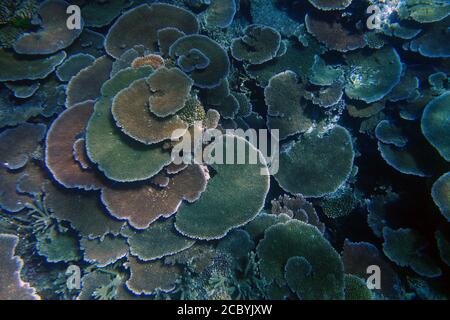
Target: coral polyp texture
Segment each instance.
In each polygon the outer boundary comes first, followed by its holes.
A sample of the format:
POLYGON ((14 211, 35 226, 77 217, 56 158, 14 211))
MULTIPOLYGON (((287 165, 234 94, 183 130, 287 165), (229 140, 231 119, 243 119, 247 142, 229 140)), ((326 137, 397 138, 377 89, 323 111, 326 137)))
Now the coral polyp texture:
POLYGON ((90 300, 389 300, 450 299, 450 137, 449 49, 450 4, 443 0, 169 0, 159 1, 115 0, 3 0, 0 9, 0 299, 90 300), (80 287, 68 287, 79 268, 80 287))

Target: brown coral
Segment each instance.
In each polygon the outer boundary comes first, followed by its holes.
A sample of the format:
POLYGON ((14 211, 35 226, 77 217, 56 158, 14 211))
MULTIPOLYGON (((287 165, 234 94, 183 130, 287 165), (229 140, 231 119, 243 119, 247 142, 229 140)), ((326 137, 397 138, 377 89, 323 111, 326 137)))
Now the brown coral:
POLYGON ((87 101, 76 105, 71 108, 64 111, 53 123, 47 134, 45 157, 47 167, 53 175, 54 179, 67 188, 79 188, 87 190, 99 189, 103 184, 100 178, 95 171, 83 170, 73 156, 73 145, 78 140, 78 136, 84 132, 87 123, 93 112, 94 101, 87 101))
POLYGON ((143 57, 139 57, 135 59, 134 60, 131 65, 134 68, 139 68, 145 66, 150 66, 154 69, 157 69, 165 65, 164 59, 159 55, 154 54, 150 54, 143 57))
POLYGON ((177 116, 172 116, 161 119, 151 113, 148 106, 151 95, 151 91, 146 79, 141 79, 134 82, 127 88, 118 93, 113 102, 111 110, 116 123, 122 130, 126 134, 137 141, 147 144, 155 144, 171 138, 174 130, 186 130, 188 125, 177 116))
POLYGON ((336 50, 340 52, 345 52, 364 47, 366 43, 363 33, 351 30, 347 27, 335 17, 331 16, 331 19, 325 19, 317 15, 307 14, 305 17, 305 25, 309 33, 322 43, 325 44, 328 49, 332 50, 336 50))

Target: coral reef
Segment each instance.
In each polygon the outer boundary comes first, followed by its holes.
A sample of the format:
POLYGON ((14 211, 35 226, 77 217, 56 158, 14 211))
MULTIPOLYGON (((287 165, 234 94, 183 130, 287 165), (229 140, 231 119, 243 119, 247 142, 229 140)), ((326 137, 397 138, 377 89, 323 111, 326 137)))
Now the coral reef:
POLYGON ((335 0, 166 0, 162 1, 120 0, 3 0, 0 9, 0 299, 199 300, 384 300, 449 299, 450 251, 450 152, 449 49, 450 4, 443 0, 335 0), (68 4, 75 4, 81 8, 80 28, 67 28, 68 4), (66 285, 71 268, 81 268, 81 289, 71 289, 66 285), (372 4, 380 13, 366 11, 372 4))

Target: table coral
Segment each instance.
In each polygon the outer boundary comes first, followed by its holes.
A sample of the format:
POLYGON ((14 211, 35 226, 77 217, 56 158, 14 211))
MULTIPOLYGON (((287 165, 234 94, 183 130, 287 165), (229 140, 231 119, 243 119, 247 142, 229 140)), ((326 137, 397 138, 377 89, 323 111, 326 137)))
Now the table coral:
MULTIPOLYGON (((191 52, 191 50, 195 49, 202 53, 207 58, 209 62, 208 66, 192 66, 192 71, 187 74, 193 79, 195 85, 201 88, 212 88, 218 86, 221 80, 227 77, 229 73, 230 63, 228 56, 223 48, 216 42, 206 36, 198 35, 188 35, 178 39, 170 48, 169 55, 173 58, 180 58, 184 57, 191 52)), ((181 63, 179 59, 177 63, 181 63)))
POLYGON ((157 3, 150 6, 145 4, 132 9, 121 15, 116 21, 110 29, 106 38, 105 47, 108 54, 117 59, 125 50, 123 48, 129 48, 135 45, 143 45, 150 50, 154 50, 157 43, 157 36, 158 30, 169 27, 173 27, 187 34, 197 33, 199 28, 197 20, 195 16, 187 10, 171 5, 157 3))
POLYGON ((450 220, 450 173, 446 173, 439 178, 433 185, 432 190, 432 196, 435 203, 439 208, 443 216, 448 220, 450 220))
POLYGON ((366 44, 364 36, 361 32, 356 32, 353 30, 348 28, 336 19, 331 21, 320 17, 316 15, 307 14, 305 18, 305 25, 309 33, 322 43, 324 43, 327 48, 331 50, 336 50, 341 52, 345 52, 363 48, 366 44))
POLYGON ((87 122, 93 113, 94 105, 92 100, 76 105, 62 113, 53 124, 48 131, 46 142, 46 154, 45 159, 47 167, 53 175, 54 179, 67 188, 78 188, 87 190, 98 189, 103 185, 101 178, 92 171, 86 171, 81 168, 75 160, 73 156, 73 145, 76 141, 77 135, 84 133, 87 122))
POLYGON ((147 82, 149 86, 151 94, 149 101, 149 108, 152 113, 159 117, 165 117, 174 114, 184 108, 193 84, 193 81, 181 71, 175 68, 172 69, 160 68, 148 78, 147 82))
POLYGON ((0 68, 0 81, 7 81, 30 80, 43 79, 53 72, 57 66, 61 64, 66 57, 66 53, 63 51, 59 52, 54 55, 47 57, 31 58, 25 59, 12 52, 0 48, 0 57, 1 65, 6 67, 0 68))
POLYGON ((175 225, 178 231, 185 235, 197 239, 215 239, 223 237, 231 230, 249 222, 257 215, 263 206, 269 187, 269 179, 266 164, 261 158, 260 151, 255 149, 252 145, 242 138, 235 136, 229 137, 234 143, 224 143, 228 136, 224 135, 217 140, 209 147, 212 153, 220 149, 225 155, 229 152, 233 152, 238 147, 238 143, 244 144, 249 151, 245 158, 251 157, 251 152, 255 152, 257 163, 248 163, 244 166, 238 166, 231 164, 224 164, 212 163, 211 165, 217 174, 208 182, 207 189, 197 202, 190 204, 184 204, 179 208, 175 225), (234 192, 235 188, 241 188, 239 193, 234 192), (211 207, 217 208, 212 213, 211 207), (216 196, 220 193, 221 197, 216 196), (216 222, 220 219, 221 223, 216 222), (240 208, 235 210, 232 208, 240 208))
MULTIPOLYGON (((153 77, 158 74, 161 75, 168 69, 161 69, 146 79, 141 79, 134 82, 128 87, 119 92, 113 99, 112 104, 111 111, 117 126, 128 136, 135 140, 145 144, 151 145, 171 138, 174 131, 178 130, 182 131, 187 129, 187 124, 176 115, 164 118, 160 118, 151 113, 165 114, 161 111, 159 113, 157 107, 164 108, 164 105, 160 106, 156 105, 157 102, 164 103, 162 93, 161 95, 157 92, 153 95, 152 91, 158 88, 152 85, 160 76, 153 77), (148 107, 149 100, 151 104, 150 111, 148 107)), ((183 103, 181 107, 175 104, 175 109, 180 109, 185 105, 183 103)), ((179 90, 171 93, 180 93, 179 90)), ((189 78, 187 80, 189 85, 189 78)))
POLYGON ((83 21, 81 21, 81 28, 76 28, 72 30, 66 27, 66 10, 69 4, 62 0, 46 0, 40 6, 39 11, 39 15, 41 19, 40 30, 36 32, 26 33, 19 38, 13 45, 15 52, 22 54, 37 55, 50 54, 54 53, 71 45, 82 32, 83 21))
POLYGON ((383 250, 387 257, 401 267, 410 267, 417 273, 425 277, 437 277, 441 275, 442 271, 433 259, 429 255, 429 244, 426 239, 414 230, 402 228, 403 229, 394 230, 386 226, 383 230, 383 235, 384 239, 383 250))
POLYGON ((332 10, 342 10, 346 8, 351 5, 352 1, 353 0, 341 0, 337 1, 323 0, 309 0, 310 3, 317 8, 321 10, 327 11, 332 10))
POLYGON ((318 136, 318 132, 313 132, 296 141, 287 144, 280 154, 280 170, 275 176, 281 187, 287 191, 293 193, 300 193, 309 197, 320 197, 335 192, 348 178, 353 167, 354 153, 351 137, 348 131, 342 127, 337 126, 323 136, 318 136), (323 172, 322 168, 328 168, 327 172, 323 172))
POLYGON ((277 56, 281 43, 281 35, 275 29, 261 25, 249 25, 244 31, 244 36, 234 39, 231 46, 231 53, 236 60, 241 61, 255 65, 261 64, 270 60, 277 56))
POLYGON ((279 223, 266 230, 264 238, 257 247, 257 253, 261 260, 261 270, 264 276, 281 285, 287 284, 302 299, 342 299, 344 287, 343 265, 340 257, 324 237, 323 238, 317 228, 295 220, 284 223, 279 223))
POLYGON ((66 82, 70 81, 72 77, 76 75, 83 69, 89 66, 95 62, 95 57, 88 54, 81 53, 79 54, 72 55, 65 60, 63 64, 58 67, 55 73, 60 81, 66 82))
POLYGON ((149 228, 142 231, 130 232, 127 239, 130 249, 131 254, 143 261, 147 261, 158 260, 166 256, 169 256, 185 250, 193 246, 195 242, 194 240, 183 237, 175 230, 173 223, 173 219, 169 219, 152 224, 149 228))
POLYGON ((399 55, 395 49, 386 47, 383 49, 373 52, 368 57, 360 52, 346 55, 348 68, 346 74, 347 80, 345 86, 345 92, 349 98, 353 99, 362 100, 368 103, 372 103, 380 100, 392 91, 396 85, 400 82, 402 71, 402 67, 399 55))
POLYGON ((1 269, 2 271, 0 279, 0 296, 1 300, 35 300, 40 298, 36 293, 35 289, 31 287, 28 283, 21 281, 20 272, 23 266, 23 261, 14 254, 14 252, 19 240, 17 236, 5 234, 0 234, 1 256, 1 269))
POLYGON ((0 135, 0 162, 2 166, 12 170, 16 170, 25 166, 32 156, 39 143, 45 137, 46 126, 42 124, 32 124, 26 123, 17 127, 3 131, 0 135))
POLYGON ((446 161, 450 161, 450 144, 448 138, 450 131, 450 93, 446 92, 428 103, 423 112, 421 124, 422 132, 426 138, 438 151, 446 161))
POLYGON ((214 26, 222 28, 225 28, 230 26, 232 22, 237 11, 237 5, 235 0, 210 0, 210 4, 206 11, 206 21, 209 26, 214 26))

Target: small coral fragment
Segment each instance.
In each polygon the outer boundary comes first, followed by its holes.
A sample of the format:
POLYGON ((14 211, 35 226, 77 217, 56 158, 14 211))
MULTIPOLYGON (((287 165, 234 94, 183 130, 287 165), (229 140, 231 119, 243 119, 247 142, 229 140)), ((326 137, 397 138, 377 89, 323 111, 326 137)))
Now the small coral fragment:
POLYGON ((44 231, 44 232, 37 235, 37 246, 36 244, 37 253, 42 256, 45 257, 48 262, 53 263, 63 262, 76 261, 80 260, 81 255, 77 238, 72 234, 68 232, 62 232, 58 231, 55 227, 51 227, 44 231))
POLYGON ((120 259, 126 256, 128 252, 128 246, 125 239, 120 237, 105 236, 103 239, 93 239, 83 238, 80 240, 80 244, 81 248, 84 252, 84 259, 89 262, 95 264, 100 267, 104 267, 111 264, 120 259))
POLYGON ((70 81, 72 77, 76 75, 83 69, 89 66, 94 63, 95 57, 88 54, 80 53, 71 56, 65 60, 63 64, 60 65, 56 71, 57 78, 61 81, 66 82, 70 81))

